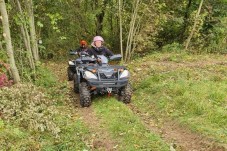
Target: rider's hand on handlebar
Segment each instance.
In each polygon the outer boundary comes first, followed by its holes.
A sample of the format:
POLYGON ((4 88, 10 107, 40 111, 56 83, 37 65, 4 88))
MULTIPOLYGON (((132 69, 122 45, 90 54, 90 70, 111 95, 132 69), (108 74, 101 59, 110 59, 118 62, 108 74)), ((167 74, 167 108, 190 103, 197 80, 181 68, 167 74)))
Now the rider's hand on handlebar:
POLYGON ((100 64, 101 60, 100 58, 99 58, 97 58, 97 62, 99 62, 100 64))

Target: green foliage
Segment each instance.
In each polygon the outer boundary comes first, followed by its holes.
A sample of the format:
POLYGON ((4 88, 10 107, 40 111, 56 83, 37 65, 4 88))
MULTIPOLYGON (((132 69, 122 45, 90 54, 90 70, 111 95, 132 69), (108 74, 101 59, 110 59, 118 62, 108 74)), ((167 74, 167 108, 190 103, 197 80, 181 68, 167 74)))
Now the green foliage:
POLYGON ((206 39, 207 41, 204 43, 208 45, 208 47, 206 49, 207 52, 218 53, 227 53, 227 40, 226 42, 227 27, 225 25, 227 24, 227 20, 225 16, 224 18, 218 17, 220 18, 216 18, 218 22, 213 28, 213 31, 208 31, 208 33, 206 39))
POLYGON ((165 52, 179 52, 183 50, 183 46, 181 44, 177 43, 173 42, 175 43, 169 44, 168 44, 162 47, 162 50, 165 52))
POLYGON ((4 50, 0 50, 0 55, 1 61, 5 61, 3 62, 7 61, 7 56, 5 51, 4 50))
POLYGON ((180 39, 181 37, 182 31, 182 27, 184 24, 184 22, 183 17, 178 17, 180 18, 174 17, 169 17, 171 18, 166 19, 166 20, 161 22, 161 28, 159 28, 159 32, 157 38, 158 43, 161 43, 162 45, 169 44, 176 42, 181 42, 182 39, 180 39))
POLYGON ((50 22, 52 26, 53 30, 57 31, 55 32, 60 32, 60 30, 57 25, 57 21, 58 22, 64 18, 58 13, 52 14, 47 13, 46 15, 50 18, 50 22))
MULTIPOLYGON (((95 3, 91 0, 68 0, 64 1, 60 0, 50 1, 41 0, 39 1, 35 0, 33 4, 34 8, 36 31, 38 39, 42 39, 43 43, 39 48, 41 58, 49 59, 50 58, 57 58, 66 56, 66 50, 77 48, 81 39, 86 39, 90 44, 92 37, 96 35, 98 30, 98 16, 103 13, 103 20, 99 22, 102 27, 99 33, 104 37, 107 46, 116 52, 120 51, 119 38, 119 24, 118 1, 112 1, 106 0, 95 3)), ((138 17, 136 23, 136 35, 133 40, 133 44, 135 47, 135 53, 151 52, 161 48, 165 49, 171 45, 171 47, 177 43, 182 46, 190 33, 195 19, 195 15, 198 9, 199 1, 191 1, 190 6, 188 0, 163 0, 161 1, 142 1, 139 5, 138 17)), ((222 0, 213 1, 209 0, 204 2, 195 33, 190 44, 190 49, 194 52, 203 52, 226 53, 227 48, 226 41, 226 34, 227 30, 226 25, 226 1, 222 0)), ((21 75, 24 72, 22 68, 28 65, 27 53, 25 49, 23 38, 20 27, 22 23, 28 24, 28 20, 24 1, 21 2, 23 13, 23 20, 21 20, 22 15, 18 13, 18 9, 16 4, 9 0, 8 9, 10 15, 9 19, 13 45, 15 49, 15 56, 21 75)), ((127 38, 129 34, 129 24, 132 17, 133 7, 136 1, 122 1, 123 5, 122 12, 123 34, 123 39, 124 51, 127 44, 127 38)), ((0 52, 0 57, 2 57, 2 52, 0 52)))
POLYGON ((45 64, 40 64, 42 65, 37 66, 36 76, 35 78, 35 82, 34 80, 35 85, 40 86, 47 88, 56 86, 57 80, 56 75, 55 75, 48 70, 44 65, 45 64))
POLYGON ((94 25, 95 27, 95 15, 92 14, 92 10, 88 4, 86 1, 68 1, 64 2, 59 0, 53 2, 41 1, 34 3, 37 7, 36 11, 37 17, 38 22, 41 22, 43 26, 40 30, 42 34, 41 33, 40 37, 43 41, 43 45, 47 49, 42 51, 42 58, 50 54, 57 58, 60 56, 61 57, 66 54, 66 51, 70 49, 74 49, 79 46, 79 42, 82 38, 88 41, 91 41, 91 39, 95 34, 94 25))

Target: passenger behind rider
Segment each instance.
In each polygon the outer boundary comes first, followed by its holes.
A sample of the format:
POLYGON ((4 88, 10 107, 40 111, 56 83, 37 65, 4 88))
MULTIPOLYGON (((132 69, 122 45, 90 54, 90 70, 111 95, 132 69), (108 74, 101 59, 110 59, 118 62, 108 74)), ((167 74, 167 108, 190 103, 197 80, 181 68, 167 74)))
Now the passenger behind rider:
POLYGON ((87 42, 85 40, 81 40, 80 43, 80 47, 75 50, 72 51, 78 52, 77 53, 80 57, 80 53, 83 52, 87 52, 88 48, 87 42))
POLYGON ((91 48, 88 49, 87 52, 90 56, 95 56, 93 57, 98 58, 97 56, 99 55, 103 55, 109 58, 109 57, 114 55, 112 51, 111 51, 107 48, 103 46, 104 42, 104 39, 100 36, 95 36, 93 39, 93 41, 91 45, 91 48))

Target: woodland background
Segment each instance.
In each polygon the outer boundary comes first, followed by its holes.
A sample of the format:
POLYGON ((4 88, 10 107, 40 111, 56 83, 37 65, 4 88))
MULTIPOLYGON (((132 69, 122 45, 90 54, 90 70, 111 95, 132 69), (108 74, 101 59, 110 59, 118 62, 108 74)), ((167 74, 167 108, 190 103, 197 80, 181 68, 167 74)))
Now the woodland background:
POLYGON ((0 0, 0 124, 0 150, 41 150, 46 151, 67 150, 117 150, 122 151, 129 150, 186 151, 190 150, 227 151, 227 94, 227 0, 0 0), (116 54, 121 53, 123 57, 121 62, 130 72, 133 91, 132 102, 127 104, 117 101, 115 97, 97 96, 92 101, 92 105, 88 108, 81 108, 79 104, 79 96, 73 92, 72 84, 67 79, 67 70, 69 55, 69 50, 78 48, 80 39, 88 40, 89 45, 95 35, 101 35, 105 40, 105 45, 116 54))
POLYGON ((136 57, 157 51, 185 51, 193 53, 227 53, 227 19, 226 15, 227 5, 227 0, 136 0, 53 0, 1 0, 1 19, 4 23, 0 27, 0 50, 1 63, 10 64, 12 76, 15 82, 22 80, 28 80, 35 77, 35 69, 41 59, 60 58, 67 55, 68 49, 78 48, 80 39, 85 39, 90 43, 95 35, 100 35, 104 37, 106 46, 116 53, 121 53, 125 62, 129 61, 136 57), (6 34, 10 32, 10 35, 6 34))

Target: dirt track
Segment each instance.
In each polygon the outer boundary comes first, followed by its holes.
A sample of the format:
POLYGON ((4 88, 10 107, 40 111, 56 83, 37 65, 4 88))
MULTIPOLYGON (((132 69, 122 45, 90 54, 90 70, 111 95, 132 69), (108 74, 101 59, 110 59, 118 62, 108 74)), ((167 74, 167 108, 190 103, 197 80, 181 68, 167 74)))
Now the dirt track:
MULTIPOLYGON (((188 129, 178 124, 178 122, 165 119, 162 120, 162 122, 158 122, 155 118, 143 113, 132 104, 127 105, 133 112, 137 116, 138 116, 147 128, 153 133, 160 135, 162 139, 169 143, 172 150, 183 151, 225 151, 227 147, 216 143, 210 139, 202 136, 198 134, 192 132, 188 129)), ((78 95, 73 92, 72 87, 72 82, 68 82, 70 90, 69 91, 69 96, 71 100, 73 100, 75 108, 77 108, 81 118, 84 122, 89 128, 93 135, 92 141, 88 144, 91 149, 106 150, 116 150, 117 142, 111 139, 110 135, 106 129, 102 126, 100 120, 98 119, 93 111, 92 106, 88 108, 81 108, 79 104, 79 100, 78 95)), ((50 63, 49 67, 58 77, 60 81, 67 81, 66 72, 67 64, 58 62, 58 70, 55 69, 56 65, 55 63, 50 63)), ((172 67, 176 68, 180 65, 171 65, 172 67)), ((198 65, 189 64, 193 67, 198 65)), ((168 65, 168 62, 161 65, 168 65)), ((180 67, 184 66, 181 63, 180 67)))

